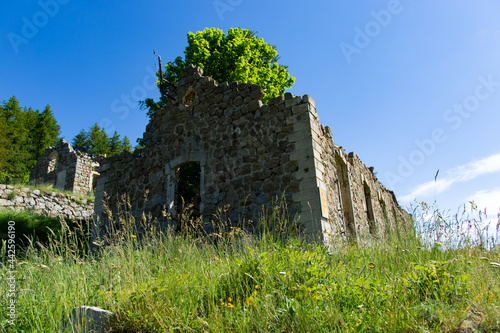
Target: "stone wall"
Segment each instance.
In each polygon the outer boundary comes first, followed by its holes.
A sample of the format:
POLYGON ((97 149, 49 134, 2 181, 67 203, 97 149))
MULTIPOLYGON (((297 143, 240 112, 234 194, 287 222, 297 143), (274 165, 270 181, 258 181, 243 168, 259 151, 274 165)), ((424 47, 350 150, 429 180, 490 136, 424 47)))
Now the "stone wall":
POLYGON ((144 132, 145 148, 106 159, 101 164, 96 192, 96 216, 101 226, 107 224, 104 201, 113 213, 118 209, 120 198, 130 197, 130 212, 139 220, 144 212, 165 223, 164 212, 170 212, 174 217, 179 209, 178 195, 181 191, 177 175, 187 163, 199 164, 199 210, 205 221, 209 221, 218 208, 229 205, 229 217, 234 221, 257 222, 265 208, 269 209, 284 197, 291 215, 298 214, 307 235, 325 242, 334 242, 342 240, 365 241, 385 235, 382 231, 411 226, 411 218, 397 203, 393 195, 378 182, 373 174, 354 154, 346 155, 342 148, 333 143, 330 128, 320 125, 313 98, 308 95, 297 98, 285 93, 285 99, 279 98, 270 99, 267 105, 262 104, 263 92, 260 86, 234 82, 217 84, 212 78, 202 76, 202 70, 189 65, 176 87, 174 98, 169 101, 169 105, 156 113, 144 132))
POLYGON ((93 181, 95 176, 98 176, 97 170, 99 163, 87 155, 74 150, 69 143, 62 139, 53 147, 47 147, 30 174, 30 178, 29 182, 32 184, 40 183, 51 184, 56 188, 73 192, 87 194, 93 190, 93 181))
POLYGON ((9 209, 15 211, 29 211, 53 217, 59 217, 76 219, 91 218, 93 214, 93 209, 94 203, 86 199, 71 196, 57 192, 50 192, 6 185, 0 185, 0 209, 9 209))

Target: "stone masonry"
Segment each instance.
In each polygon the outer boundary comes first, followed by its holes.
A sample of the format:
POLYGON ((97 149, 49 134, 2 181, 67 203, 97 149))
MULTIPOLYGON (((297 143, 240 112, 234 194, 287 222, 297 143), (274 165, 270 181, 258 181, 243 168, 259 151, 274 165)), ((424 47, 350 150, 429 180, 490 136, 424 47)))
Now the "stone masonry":
POLYGON ((42 190, 34 190, 26 188, 0 184, 0 209, 10 210, 19 212, 22 211, 28 211, 43 215, 54 217, 59 217, 73 219, 90 219, 93 214, 93 209, 94 203, 84 198, 80 198, 57 192, 50 192, 42 190))
POLYGON ((77 193, 87 194, 93 190, 94 177, 98 176, 97 169, 99 165, 98 160, 90 157, 86 154, 74 150, 70 144, 62 139, 53 147, 46 148, 44 152, 31 172, 29 182, 30 184, 43 183, 52 184, 56 189, 71 191, 77 193))
POLYGON ((393 193, 384 187, 354 153, 346 154, 343 149, 333 142, 331 129, 320 124, 314 101, 309 95, 294 97, 288 93, 283 97, 270 99, 267 105, 262 104, 263 92, 260 86, 235 82, 217 84, 212 78, 203 76, 200 68, 188 66, 176 87, 174 97, 167 106, 156 113, 144 132, 145 148, 105 159, 101 164, 96 192, 95 212, 98 225, 103 226, 107 224, 105 205, 113 212, 117 210, 119 198, 130 197, 130 212, 138 221, 144 212, 158 221, 167 223, 163 212, 176 214, 179 209, 179 170, 193 162, 199 169, 198 209, 204 220, 209 221, 220 207, 229 206, 228 215, 232 221, 258 221, 262 214, 284 198, 291 215, 297 216, 306 234, 312 239, 332 244, 344 240, 363 243, 403 229, 413 230, 411 216, 399 206, 393 193))

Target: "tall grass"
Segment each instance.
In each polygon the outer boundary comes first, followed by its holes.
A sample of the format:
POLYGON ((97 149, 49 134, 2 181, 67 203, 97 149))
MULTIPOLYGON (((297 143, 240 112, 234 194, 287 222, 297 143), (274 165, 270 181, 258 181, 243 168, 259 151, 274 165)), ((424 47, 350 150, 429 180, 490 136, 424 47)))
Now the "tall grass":
MULTIPOLYGON (((6 320, 0 323, 0 332, 56 332, 68 317, 72 308, 81 305, 97 306, 116 313, 112 332, 402 332, 445 332, 500 331, 500 252, 498 248, 479 246, 473 242, 463 242, 461 247, 445 247, 439 237, 429 246, 433 231, 419 228, 420 236, 425 235, 427 243, 417 242, 411 235, 365 248, 345 244, 333 252, 319 243, 306 243, 297 231, 296 224, 286 218, 282 206, 277 205, 271 213, 263 216, 260 225, 267 226, 255 234, 226 222, 223 210, 218 213, 218 227, 209 235, 154 230, 149 222, 140 226, 140 233, 133 222, 121 215, 115 217, 119 228, 105 238, 94 240, 99 249, 90 253, 75 251, 77 238, 67 237, 54 238, 47 246, 32 243, 16 265, 17 317, 16 327, 10 326, 6 320)), ((3 266, 0 287, 3 295, 6 290, 6 266, 3 266)), ((6 318, 7 299, 0 298, 2 318, 6 318)), ((7 252, 4 244, 0 253, 2 263, 7 264, 7 252)), ((191 220, 186 226, 202 223, 191 220)))

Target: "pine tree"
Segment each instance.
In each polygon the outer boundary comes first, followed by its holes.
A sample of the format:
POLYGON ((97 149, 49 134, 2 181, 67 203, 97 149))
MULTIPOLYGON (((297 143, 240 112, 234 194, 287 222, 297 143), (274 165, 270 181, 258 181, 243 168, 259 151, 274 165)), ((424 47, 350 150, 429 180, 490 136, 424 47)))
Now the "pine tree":
POLYGON ((93 157, 100 154, 110 156, 121 154, 125 150, 132 153, 132 147, 127 136, 125 136, 122 141, 119 134, 115 131, 111 138, 107 135, 104 129, 99 127, 96 123, 87 132, 83 129, 73 139, 73 148, 83 153, 86 153, 93 157))
POLYGON ((126 151, 130 153, 132 153, 132 146, 130 141, 128 137, 126 135, 123 139, 122 144, 122 151, 126 151))
MULTIPOLYGON (((6 183, 9 175, 7 169, 8 164, 7 160, 10 154, 8 148, 10 145, 10 141, 7 135, 8 131, 6 119, 2 116, 0 116, 0 183, 6 183)), ((0 104, 0 114, 3 114, 3 108, 0 104)))
POLYGON ((90 129, 88 133, 88 154, 93 157, 94 157, 100 154, 105 154, 109 156, 110 150, 109 144, 110 140, 104 129, 99 127, 96 122, 90 129))
POLYGON ((56 144, 59 138, 60 131, 60 127, 57 123, 49 104, 47 105, 43 112, 38 114, 38 117, 35 132, 36 136, 35 147, 35 152, 34 156, 36 160, 41 156, 46 148, 52 146, 56 144))
POLYGON ((120 139, 120 135, 115 131, 113 135, 110 139, 109 144, 109 156, 117 155, 121 153, 123 151, 122 142, 120 139))
POLYGON ((88 153, 89 150, 88 145, 88 135, 87 133, 83 128, 73 139, 72 145, 74 149, 79 151, 83 153, 88 153))
POLYGON ((32 164, 29 148, 29 128, 31 118, 26 115, 21 108, 19 102, 14 95, 6 102, 4 101, 1 111, 6 129, 5 133, 8 155, 6 159, 6 165, 2 173, 4 176, 4 182, 16 181, 27 182, 30 170, 28 165, 32 164))

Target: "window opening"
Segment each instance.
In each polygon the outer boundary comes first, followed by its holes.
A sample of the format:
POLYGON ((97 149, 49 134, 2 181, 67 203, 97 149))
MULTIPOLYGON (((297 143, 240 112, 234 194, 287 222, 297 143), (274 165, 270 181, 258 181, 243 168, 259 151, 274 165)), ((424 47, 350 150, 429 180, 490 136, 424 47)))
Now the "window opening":
POLYGON ((350 186, 349 182, 347 166, 339 155, 336 155, 336 166, 338 179, 340 187, 340 195, 343 218, 346 225, 346 229, 348 232, 348 236, 352 242, 356 242, 356 233, 354 219, 354 214, 352 206, 352 200, 350 190, 350 186))
POLYGON ((373 209, 371 194, 371 190, 366 182, 363 183, 366 209, 367 220, 368 218, 369 231, 371 235, 375 235, 376 233, 376 228, 373 209))
POLYGON ((185 94, 183 98, 183 102, 185 106, 189 106, 192 102, 194 99, 196 95, 194 90, 193 89, 189 89, 185 94))
POLYGON ((49 162, 47 170, 47 173, 49 173, 55 170, 58 158, 58 154, 57 152, 53 152, 50 156, 49 158, 49 162))

